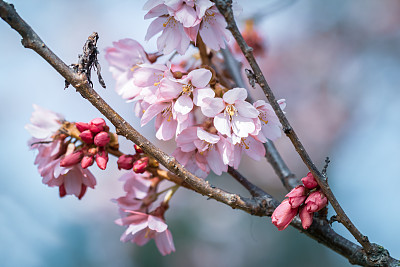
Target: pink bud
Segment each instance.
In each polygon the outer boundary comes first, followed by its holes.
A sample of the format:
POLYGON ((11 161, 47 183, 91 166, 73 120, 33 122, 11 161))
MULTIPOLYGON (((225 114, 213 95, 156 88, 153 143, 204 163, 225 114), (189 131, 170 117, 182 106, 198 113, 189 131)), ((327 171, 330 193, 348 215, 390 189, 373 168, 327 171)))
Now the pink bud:
POLYGON ((318 185, 317 181, 316 181, 311 172, 309 172, 306 177, 302 178, 301 180, 305 187, 309 189, 313 189, 317 187, 318 185))
POLYGON ((81 163, 81 167, 84 169, 88 168, 90 166, 94 163, 94 157, 90 155, 86 155, 82 158, 81 163))
POLYGON ((134 144, 134 147, 137 154, 144 153, 143 151, 138 145, 134 144))
POLYGON ((277 227, 279 231, 281 231, 287 228, 287 227, 296 215, 298 211, 298 208, 292 208, 292 207, 289 202, 288 199, 286 199, 282 201, 282 202, 274 211, 271 217, 272 219, 272 223, 277 227))
POLYGON ((80 122, 76 122, 75 125, 77 129, 81 132, 86 131, 84 130, 89 130, 89 125, 88 123, 80 122))
POLYGON ((97 134, 96 135, 94 138, 94 143, 96 146, 100 146, 100 147, 104 146, 108 144, 110 140, 109 134, 106 132, 102 131, 97 134))
POLYGON ((303 203, 306 198, 306 188, 303 186, 300 185, 290 191, 286 196, 287 197, 289 197, 289 202, 292 207, 293 208, 297 208, 303 203))
POLYGON ((78 151, 73 153, 65 156, 60 162, 60 166, 63 167, 69 167, 74 165, 80 162, 83 156, 83 152, 80 150, 78 151))
POLYGON ((149 158, 148 157, 144 157, 134 162, 133 167, 133 171, 136 173, 144 173, 149 162, 149 158))
POLYGON ((89 122, 89 128, 93 133, 97 133, 103 131, 106 124, 104 120, 105 119, 99 118, 95 118, 89 122))
POLYGON ((134 155, 127 155, 123 154, 125 155, 120 156, 117 161, 118 167, 118 169, 124 169, 128 170, 133 168, 134 155))
POLYGON ((87 144, 92 144, 93 142, 93 134, 90 130, 86 130, 82 132, 79 136, 82 140, 84 142, 87 144))
POLYGON ((59 186, 59 194, 61 198, 65 196, 66 196, 66 190, 64 184, 63 184, 59 186))
POLYGON ((105 170, 107 165, 108 159, 108 153, 104 150, 99 150, 96 155, 96 162, 98 166, 100 169, 105 170))
POLYGON ((310 213, 312 212, 316 212, 320 210, 326 206, 328 201, 326 197, 322 192, 318 190, 319 191, 312 192, 308 197, 305 202, 307 211, 310 213))
POLYGON ((310 213, 307 211, 306 206, 302 206, 304 207, 300 208, 299 216, 301 220, 303 228, 306 229, 308 229, 311 225, 313 221, 313 214, 312 212, 310 213))

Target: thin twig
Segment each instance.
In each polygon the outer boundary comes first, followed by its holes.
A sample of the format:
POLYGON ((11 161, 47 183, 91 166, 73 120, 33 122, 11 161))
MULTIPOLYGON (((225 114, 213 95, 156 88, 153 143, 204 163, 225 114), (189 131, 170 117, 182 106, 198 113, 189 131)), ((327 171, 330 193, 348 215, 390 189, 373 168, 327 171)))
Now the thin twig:
POLYGON ((231 32, 242 51, 253 71, 257 82, 263 90, 269 102, 273 108, 281 123, 284 131, 291 141, 293 145, 305 164, 313 175, 339 217, 340 222, 344 225, 362 246, 365 250, 367 255, 369 256, 377 252, 376 246, 370 243, 367 236, 362 235, 360 231, 355 227, 342 208, 328 185, 306 151, 303 145, 281 109, 260 68, 256 61, 252 51, 252 48, 248 46, 240 32, 234 19, 232 8, 232 0, 213 0, 219 10, 224 17, 227 23, 227 27, 231 32))

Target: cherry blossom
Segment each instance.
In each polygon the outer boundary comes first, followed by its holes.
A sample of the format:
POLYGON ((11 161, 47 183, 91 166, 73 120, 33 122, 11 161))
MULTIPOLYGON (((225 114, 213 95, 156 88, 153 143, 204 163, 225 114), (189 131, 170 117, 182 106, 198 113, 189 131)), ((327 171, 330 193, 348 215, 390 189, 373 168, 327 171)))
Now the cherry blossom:
MULTIPOLYGON (((281 136, 281 124, 273 109, 271 105, 267 103, 263 100, 258 100, 252 104, 259 113, 258 117, 261 124, 261 130, 258 135, 258 139, 265 140, 266 137, 271 140, 275 140, 281 136)), ((277 101, 283 111, 284 107, 285 109, 286 104, 284 99, 282 99, 277 101)))

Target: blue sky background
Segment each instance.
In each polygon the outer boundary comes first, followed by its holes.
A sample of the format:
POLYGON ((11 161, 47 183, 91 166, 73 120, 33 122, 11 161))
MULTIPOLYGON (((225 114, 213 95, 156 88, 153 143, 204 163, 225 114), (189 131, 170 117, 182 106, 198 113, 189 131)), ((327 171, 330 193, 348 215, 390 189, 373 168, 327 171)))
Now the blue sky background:
MULTIPOLYGON (((174 237, 177 253, 162 258, 153 243, 143 247, 122 243, 118 240, 124 229, 113 223, 118 216, 116 205, 109 200, 122 194, 121 183, 116 180, 120 175, 112 158, 107 173, 93 168, 98 184, 95 190, 89 190, 81 201, 71 196, 60 199, 57 190, 43 185, 33 162, 35 154, 26 147, 29 135, 23 126, 29 122, 33 103, 60 113, 72 121, 87 121, 101 114, 71 88, 64 90, 64 81, 48 64, 32 51, 22 48, 18 34, 1 20, 0 25, 0 115, 2 148, 0 154, 0 266, 188 266, 283 266, 291 264, 298 266, 321 266, 321 260, 327 266, 350 266, 346 260, 291 228, 279 233, 268 218, 255 218, 185 190, 180 190, 167 213, 167 220, 174 237)), ((312 157, 321 167, 325 156, 330 156, 332 161, 328 172, 331 186, 351 219, 370 240, 388 248, 393 256, 400 257, 398 242, 400 230, 395 223, 400 219, 397 196, 400 184, 398 167, 400 146, 398 135, 400 122, 400 66, 399 62, 400 6, 397 1, 336 1, 329 4, 314 0, 297 2, 263 18, 257 26, 264 33, 268 47, 267 57, 260 61, 272 88, 279 98, 286 98, 288 105, 287 114, 312 157)), ((155 50, 155 41, 143 42, 149 21, 143 21, 142 1, 83 1, 17 0, 12 2, 21 16, 26 20, 53 51, 67 63, 75 63, 86 39, 94 30, 100 34, 99 45, 100 51, 118 39, 129 37, 141 41, 150 52, 155 50)), ((283 199, 285 193, 270 168, 266 176, 266 161, 255 163, 245 158, 239 169, 279 199, 283 199)), ((124 103, 113 90, 114 83, 102 53, 100 58, 107 89, 103 89, 95 82, 95 89, 125 118, 135 127, 139 129, 139 124, 132 111, 134 105, 124 103)), ((299 176, 305 176, 306 170, 285 137, 277 145, 291 169, 299 176)), ((244 9, 242 19, 253 15, 256 10, 271 8, 276 1, 239 1, 244 9)), ((211 182, 235 192, 247 194, 227 176, 209 178, 211 182)), ((150 124, 139 130, 157 144, 150 124)), ((122 149, 129 150, 131 145, 122 139, 122 149)), ((351 238, 338 224, 334 228, 351 238)), ((169 153, 173 148, 170 144, 162 147, 169 153)))

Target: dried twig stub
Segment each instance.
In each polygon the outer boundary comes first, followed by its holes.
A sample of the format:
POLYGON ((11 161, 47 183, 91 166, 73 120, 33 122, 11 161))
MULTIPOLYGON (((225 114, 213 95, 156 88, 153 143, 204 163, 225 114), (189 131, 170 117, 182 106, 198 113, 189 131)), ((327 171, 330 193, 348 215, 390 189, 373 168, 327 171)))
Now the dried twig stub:
MULTIPOLYGON (((105 83, 101 75, 101 67, 98 61, 97 56, 99 53, 97 47, 97 41, 99 37, 97 32, 93 32, 88 38, 83 47, 83 54, 79 55, 79 59, 77 64, 70 64, 76 73, 80 74, 85 73, 90 85, 93 87, 93 84, 91 80, 91 71, 93 67, 97 70, 97 74, 100 85, 104 88, 106 88, 105 83)), ((70 85, 66 80, 65 85, 65 89, 70 85)))

